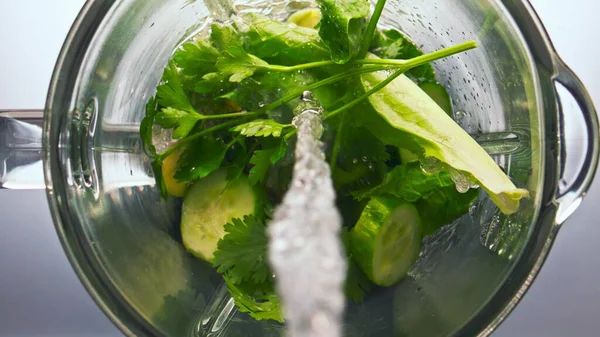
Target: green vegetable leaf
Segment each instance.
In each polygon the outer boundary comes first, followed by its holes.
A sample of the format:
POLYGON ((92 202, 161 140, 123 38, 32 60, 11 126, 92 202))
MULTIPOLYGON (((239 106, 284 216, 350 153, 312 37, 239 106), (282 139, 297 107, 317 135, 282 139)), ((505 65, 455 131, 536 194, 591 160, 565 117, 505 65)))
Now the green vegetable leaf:
POLYGON ((239 47, 243 46, 243 40, 242 35, 238 32, 234 26, 228 26, 217 24, 213 24, 211 28, 211 39, 212 43, 217 49, 221 51, 225 51, 231 47, 239 47))
POLYGON ((276 145, 265 147, 261 150, 256 150, 253 156, 250 160, 250 164, 254 165, 250 171, 249 178, 250 185, 256 185, 265 181, 265 179, 271 165, 275 164, 285 156, 287 152, 287 143, 285 139, 281 139, 276 145))
POLYGON ((247 53, 242 47, 236 46, 227 49, 223 57, 221 57, 217 63, 217 68, 228 77, 230 82, 240 82, 254 74, 259 69, 265 68, 269 66, 269 64, 263 60, 253 55, 247 53))
MULTIPOLYGON (((398 59, 405 60, 414 58, 423 55, 423 52, 410 40, 405 35, 394 29, 381 31, 376 33, 371 46, 373 53, 379 57, 385 59, 398 59)), ((433 66, 430 64, 425 64, 407 71, 406 75, 419 84, 424 83, 437 83, 433 66)))
POLYGON ((353 195, 359 199, 364 199, 379 195, 389 195, 413 203, 435 191, 441 187, 453 187, 454 189, 455 184, 448 173, 435 174, 431 175, 425 174, 420 167, 420 163, 416 162, 401 165, 392 170, 386 177, 382 184, 367 191, 361 192, 357 192, 353 195))
MULTIPOLYGON (((387 86, 370 97, 369 101, 376 112, 388 125, 395 129, 398 135, 397 140, 412 139, 411 145, 416 145, 420 150, 414 151, 424 157, 433 157, 478 182, 489 194, 491 198, 503 213, 510 214, 515 213, 519 208, 520 200, 529 196, 528 190, 518 189, 482 147, 473 139, 441 108, 422 90, 406 76, 400 76, 387 86)), ((385 74, 377 73, 361 74, 361 81, 366 92, 385 79, 385 74)), ((381 135, 376 130, 372 130, 376 136, 381 135)), ((402 143, 389 144, 404 147, 402 143)))
POLYGON ((253 216, 247 216, 243 220, 237 219, 233 219, 231 223, 226 224, 224 227, 226 234, 218 243, 218 248, 214 255, 214 259, 213 263, 217 269, 219 273, 227 274, 232 283, 237 284, 247 281, 258 283, 266 282, 272 275, 268 263, 268 240, 265 223, 253 216))
POLYGON ((203 178, 215 171, 220 167, 228 150, 231 145, 227 145, 211 136, 207 136, 199 139, 189 144, 183 152, 178 162, 177 169, 175 176, 176 180, 181 181, 192 181, 203 178))
POLYGON ((181 75, 200 78, 207 73, 212 72, 216 70, 215 65, 221 53, 205 40, 186 42, 175 54, 173 60, 178 68, 179 66, 181 75))
POLYGON ((257 320, 274 320, 283 324, 284 319, 281 302, 274 290, 272 283, 253 284, 251 283, 236 284, 225 274, 224 279, 227 285, 228 290, 238 307, 240 312, 248 313, 251 317, 257 320))
POLYGON ((186 93, 183 88, 181 80, 174 61, 171 61, 166 69, 165 69, 163 77, 163 83, 157 88, 157 100, 160 105, 164 107, 169 107, 193 113, 198 113, 191 104, 186 93))
MULTIPOLYGON (((274 71, 270 71, 256 74, 251 78, 246 79, 236 88, 224 97, 229 99, 237 103, 248 111, 254 111, 264 106, 264 105, 282 98, 296 91, 301 87, 309 85, 316 81, 315 77, 306 71, 289 73, 282 73, 274 71)), ((295 108, 290 104, 270 112, 280 115, 289 110, 290 112, 295 108)))
POLYGON ((362 41, 368 22, 368 18, 370 10, 370 4, 368 0, 317 0, 321 8, 322 16, 320 25, 319 34, 325 44, 330 48, 332 60, 338 63, 343 64, 349 61, 359 53, 362 41))
POLYGON ((228 75, 223 73, 217 72, 213 72, 204 75, 196 84, 194 89, 196 93, 205 94, 212 94, 218 97, 226 94, 231 90, 232 83, 227 79, 228 75))
POLYGON ((259 119, 248 123, 237 126, 230 130, 234 132, 238 132, 242 135, 248 137, 281 137, 283 131, 287 128, 291 127, 291 125, 285 125, 278 123, 273 120, 269 119, 259 119))
POLYGON ((262 183, 265 179, 271 163, 270 159, 274 153, 272 149, 268 150, 255 150, 254 154, 250 160, 250 164, 255 165, 250 169, 249 180, 250 185, 256 185, 262 183))
POLYGON ((166 199, 169 195, 163 175, 162 166, 162 161, 158 160, 154 160, 151 164, 152 169, 155 177, 156 185, 162 198, 166 199))
POLYGON ((437 230, 443 226, 451 223, 465 214, 468 213, 470 205, 476 200, 479 194, 479 190, 475 189, 471 189, 466 193, 459 193, 454 185, 437 189, 424 198, 416 202, 415 206, 417 207, 422 221, 422 234, 425 236, 433 235, 437 230))
POLYGON ((330 55, 329 50, 322 42, 316 30, 298 26, 294 24, 283 23, 276 21, 255 13, 249 13, 242 16, 245 24, 248 28, 246 32, 247 40, 246 48, 249 52, 262 59, 277 58, 281 64, 288 65, 295 65, 301 63, 328 60, 330 55))
POLYGON ((157 106, 155 98, 153 96, 146 105, 146 114, 140 125, 140 134, 144 151, 149 157, 154 157, 157 155, 155 146, 153 144, 153 128, 157 111, 157 106))
POLYGON ((161 112, 157 113, 155 119, 156 123, 167 129, 174 128, 174 131, 172 137, 176 139, 184 138, 190 133, 197 123, 203 116, 197 113, 192 113, 172 108, 164 108, 161 112))

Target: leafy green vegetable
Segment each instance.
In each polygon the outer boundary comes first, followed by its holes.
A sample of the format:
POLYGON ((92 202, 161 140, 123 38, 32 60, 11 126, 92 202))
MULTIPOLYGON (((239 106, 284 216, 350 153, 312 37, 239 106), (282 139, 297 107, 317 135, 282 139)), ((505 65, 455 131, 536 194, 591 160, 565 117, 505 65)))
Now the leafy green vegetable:
POLYGON ((251 76, 259 69, 267 67, 269 64, 263 60, 253 55, 247 53, 242 47, 235 46, 227 49, 227 52, 219 60, 216 65, 219 71, 222 72, 225 76, 229 76, 229 82, 239 82, 251 76))
MULTIPOLYGON (((182 75, 197 78, 199 78, 208 73, 216 70, 215 65, 220 55, 220 52, 204 40, 186 42, 175 54, 173 59, 176 66, 180 68, 182 75)), ((165 105, 170 107, 170 104, 165 105)))
POLYGON ((157 112, 157 106, 155 98, 151 98, 146 106, 146 114, 142 121, 140 125, 140 135, 144 152, 150 157, 155 157, 157 153, 156 152, 156 148, 153 144, 153 128, 155 120, 155 116, 157 112))
POLYGON ((251 185, 256 185, 265 181, 265 178, 271 165, 276 163, 284 157, 287 151, 287 143, 285 139, 283 139, 277 144, 266 148, 262 150, 255 151, 254 154, 250 160, 250 164, 254 165, 252 169, 250 170, 249 179, 251 185))
POLYGON ((322 16, 319 30, 319 34, 324 43, 329 47, 333 61, 342 64, 346 63, 359 53, 363 36, 368 23, 367 20, 370 10, 370 4, 368 0, 317 0, 318 3, 321 8, 322 16))
POLYGON ((292 126, 293 125, 284 125, 276 122, 270 119, 263 119, 259 120, 255 120, 251 122, 237 126, 230 130, 234 132, 238 132, 242 135, 248 137, 281 137, 283 130, 292 126))
POLYGON ((224 229, 227 234, 219 241, 218 249, 215 253, 213 263, 217 267, 218 273, 227 274, 232 283, 237 284, 247 281, 255 283, 263 283, 267 281, 272 274, 268 264, 268 240, 265 223, 253 216, 247 216, 243 220, 237 219, 233 219, 231 223, 225 225, 224 229))
POLYGON ((225 51, 232 47, 243 47, 244 42, 242 36, 236 29, 234 26, 228 26, 217 24, 213 24, 211 28, 211 42, 217 49, 221 51, 225 51))
POLYGON ((317 31, 313 29, 301 27, 294 24, 287 24, 276 21, 255 13, 249 13, 242 16, 244 24, 248 25, 246 48, 251 53, 263 59, 275 58, 283 64, 294 64, 309 62, 320 61, 329 59, 329 50, 320 39, 317 31))
MULTIPOLYGON (((473 178, 489 193, 491 198, 501 211, 507 214, 515 213, 518 209, 521 199, 528 197, 529 193, 523 189, 518 189, 487 153, 425 93, 412 81, 407 76, 400 76, 389 85, 370 97, 369 101, 377 113, 392 127, 404 135, 403 139, 410 138, 420 149, 419 153, 424 157, 433 157, 455 169, 473 178)), ((369 90, 384 79, 386 75, 378 73, 361 74, 361 81, 365 90, 369 90)))
POLYGON ((196 109, 192 106, 186 93, 183 88, 181 80, 174 61, 171 61, 163 74, 163 82, 157 89, 157 100, 160 105, 164 107, 168 107, 192 113, 197 113, 196 109))
MULTIPOLYGON (((389 29, 391 30, 379 31, 374 38, 371 47, 373 53, 379 57, 385 59, 397 59, 406 60, 423 55, 423 52, 412 42, 408 38, 398 31, 394 29, 389 29)), ((419 84, 424 83, 437 83, 434 70, 432 64, 425 64, 418 67, 413 68, 406 73, 407 76, 419 84)))
POLYGON ((274 320, 283 323, 284 319, 280 300, 276 294, 272 283, 262 283, 258 284, 250 283, 235 284, 227 275, 223 276, 231 295, 239 309, 239 311, 247 313, 253 318, 257 320, 274 320))
POLYGON ((199 139, 188 145, 182 154, 178 163, 178 167, 174 177, 179 181, 192 181, 203 178, 215 171, 220 167, 229 148, 234 143, 226 144, 212 137, 208 136, 199 139))
POLYGON ((174 139, 178 139, 186 137, 190 133, 202 116, 197 113, 192 113, 185 111, 172 108, 165 108, 155 116, 156 123, 167 129, 174 128, 173 137, 174 139))

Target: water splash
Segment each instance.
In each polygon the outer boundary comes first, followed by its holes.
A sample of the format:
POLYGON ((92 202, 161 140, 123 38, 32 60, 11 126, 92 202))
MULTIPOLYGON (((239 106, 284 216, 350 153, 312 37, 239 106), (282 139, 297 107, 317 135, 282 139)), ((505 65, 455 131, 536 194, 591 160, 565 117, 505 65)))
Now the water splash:
POLYGON ((335 195, 329 166, 326 162, 320 139, 323 134, 321 110, 307 93, 304 96, 293 124, 298 128, 298 139, 295 153, 296 159, 292 184, 282 203, 275 212, 274 220, 269 227, 270 242, 269 257, 276 276, 277 290, 284 304, 290 337, 334 337, 341 336, 341 325, 345 302, 343 290, 347 267, 340 238, 341 217, 335 206, 335 195))

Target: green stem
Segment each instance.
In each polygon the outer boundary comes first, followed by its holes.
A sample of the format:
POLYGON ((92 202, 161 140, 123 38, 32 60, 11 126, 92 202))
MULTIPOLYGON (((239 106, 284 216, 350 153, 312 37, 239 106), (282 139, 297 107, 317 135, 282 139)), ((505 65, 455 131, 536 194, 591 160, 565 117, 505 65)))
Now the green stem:
POLYGON ((334 175, 337 169, 337 163, 341 149, 341 144, 347 115, 343 115, 335 138, 334 143, 331 161, 330 163, 330 167, 332 175, 334 175))
POLYGON ((263 66, 262 68, 270 70, 278 71, 283 72, 291 72, 320 67, 327 66, 336 65, 336 63, 332 61, 320 61, 318 62, 314 62, 302 64, 294 66, 290 66, 272 65, 263 66))
POLYGON ((335 110, 328 114, 327 119, 335 116, 355 106, 365 100, 369 98, 369 97, 382 89, 398 77, 404 73, 404 70, 398 70, 393 74, 364 94, 347 104, 335 110))
POLYGON ((237 113, 222 114, 212 115, 203 115, 198 119, 201 120, 222 119, 229 118, 233 118, 249 116, 247 112, 239 112, 237 113))
POLYGON ((157 160, 162 161, 173 153, 178 149, 185 144, 202 137, 211 133, 217 131, 233 126, 237 124, 242 124, 238 120, 234 120, 220 124, 197 133, 187 137, 181 140, 171 147, 164 152, 158 155, 157 160))
POLYGON ((358 64, 378 64, 382 65, 395 66, 400 70, 406 71, 421 65, 425 64, 460 53, 477 48, 477 43, 474 41, 469 41, 457 45, 413 58, 412 59, 404 60, 376 59, 367 59, 355 60, 354 62, 358 64))
POLYGON ((368 54, 372 41, 375 31, 377 28, 378 23, 383 11, 386 4, 387 0, 378 0, 373 14, 368 25, 363 38, 361 48, 358 54, 357 58, 362 59, 368 54))
MULTIPOLYGON (((428 54, 422 55, 408 60, 386 59, 363 59, 367 55, 351 61, 347 64, 374 65, 385 65, 399 67, 406 67, 407 70, 415 67, 421 65, 463 52, 477 47, 476 41, 469 41, 464 43, 428 54)), ((275 71, 286 72, 290 72, 314 68, 320 67, 337 65, 337 63, 330 61, 320 61, 291 66, 271 65, 261 66, 261 68, 275 71)))
POLYGON ((309 85, 299 90, 297 90, 288 95, 253 112, 246 113, 246 116, 253 117, 258 116, 277 108, 286 103, 301 96, 304 91, 309 91, 314 90, 326 85, 332 84, 345 79, 348 78, 365 73, 374 72, 387 69, 389 67, 383 66, 373 66, 369 67, 364 67, 351 70, 345 73, 335 75, 328 78, 309 85))

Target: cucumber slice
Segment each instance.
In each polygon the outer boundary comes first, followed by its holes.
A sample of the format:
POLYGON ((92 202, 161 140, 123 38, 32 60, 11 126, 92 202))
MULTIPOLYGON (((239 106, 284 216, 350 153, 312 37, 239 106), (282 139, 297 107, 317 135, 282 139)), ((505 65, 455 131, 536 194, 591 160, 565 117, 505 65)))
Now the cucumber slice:
POLYGON ((364 271, 371 281, 380 286, 387 287, 392 286, 403 278, 413 266, 419 256, 422 239, 420 231, 421 221, 417 210, 412 204, 404 204, 397 201, 383 198, 373 198, 368 204, 362 214, 360 219, 351 232, 351 247, 354 259, 364 271))
POLYGON ((184 199, 182 214, 181 230, 184 245, 191 254, 211 263, 219 241, 225 234, 224 226, 233 219, 237 218, 241 219, 254 212, 257 198, 248 181, 247 177, 243 176, 233 181, 227 180, 227 170, 219 170, 196 182, 188 191, 184 199))

